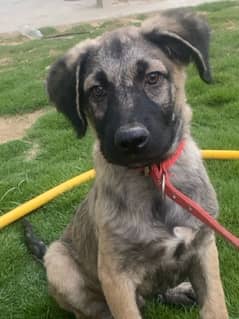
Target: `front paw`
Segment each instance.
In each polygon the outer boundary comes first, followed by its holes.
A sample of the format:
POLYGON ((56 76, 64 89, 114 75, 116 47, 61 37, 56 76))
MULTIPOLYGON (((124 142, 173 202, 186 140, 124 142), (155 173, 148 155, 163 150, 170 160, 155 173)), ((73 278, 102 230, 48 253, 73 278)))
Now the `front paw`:
POLYGON ((174 288, 170 289, 169 289, 163 294, 159 294, 159 298, 162 303, 167 304, 179 306, 192 306, 197 304, 197 301, 195 293, 190 283, 188 282, 184 282, 174 288))
POLYGON ((199 317, 202 319, 229 319, 229 316, 227 310, 224 306, 225 305, 220 304, 212 306, 209 302, 208 304, 203 307, 200 313, 201 316, 199 317))

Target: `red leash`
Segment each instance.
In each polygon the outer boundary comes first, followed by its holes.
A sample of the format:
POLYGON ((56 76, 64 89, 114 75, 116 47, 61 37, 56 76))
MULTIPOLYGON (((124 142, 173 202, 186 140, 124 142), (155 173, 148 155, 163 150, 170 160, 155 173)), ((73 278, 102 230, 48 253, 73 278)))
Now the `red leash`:
POLYGON ((175 163, 180 156, 183 150, 186 143, 183 140, 179 145, 175 153, 171 157, 160 164, 159 165, 153 164, 150 169, 150 175, 159 189, 174 201, 194 216, 207 225, 239 249, 239 238, 238 238, 226 229, 205 210, 199 205, 191 199, 185 195, 173 186, 170 180, 169 175, 168 169, 175 163))

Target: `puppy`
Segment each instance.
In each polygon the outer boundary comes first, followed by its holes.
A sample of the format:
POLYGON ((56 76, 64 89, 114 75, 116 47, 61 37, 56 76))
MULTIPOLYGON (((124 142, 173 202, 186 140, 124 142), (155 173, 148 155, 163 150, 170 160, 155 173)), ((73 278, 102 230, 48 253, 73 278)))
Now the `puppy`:
POLYGON ((199 150, 190 134, 191 110, 185 98, 185 68, 190 62, 194 63, 202 80, 209 83, 211 78, 208 56, 210 32, 207 23, 195 14, 180 10, 170 10, 151 20, 147 21, 140 27, 128 27, 107 33, 101 37, 78 44, 52 66, 47 82, 48 93, 52 102, 72 123, 80 137, 84 136, 89 122, 95 132, 94 161, 97 176, 93 187, 81 205, 60 239, 52 243, 43 256, 49 285, 49 290, 61 307, 74 313, 76 318, 119 319, 141 319, 140 309, 144 302, 144 298, 153 294, 186 298, 190 285, 182 282, 189 280, 194 290, 200 309, 201 319, 228 319, 219 270, 218 255, 213 232, 157 189, 150 177, 142 173, 142 169, 154 163, 159 164, 174 154, 183 139, 185 145, 182 154, 170 170, 170 179, 174 186, 199 204, 214 216, 218 215, 218 206, 216 196, 203 165, 199 150))

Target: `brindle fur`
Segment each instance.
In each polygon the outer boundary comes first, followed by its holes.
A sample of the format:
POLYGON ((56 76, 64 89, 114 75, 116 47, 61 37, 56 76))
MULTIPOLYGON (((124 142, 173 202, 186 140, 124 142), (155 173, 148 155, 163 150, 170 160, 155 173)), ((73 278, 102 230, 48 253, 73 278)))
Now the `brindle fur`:
POLYGON ((219 272, 217 250, 213 233, 199 221, 166 196, 165 200, 150 178, 137 171, 132 167, 147 165, 155 161, 159 162, 173 153, 181 139, 186 140, 186 146, 181 156, 170 170, 171 181, 180 190, 198 203, 213 215, 217 217, 218 207, 216 196, 206 172, 197 146, 190 135, 191 110, 186 101, 184 88, 185 80, 185 66, 191 61, 195 62, 201 78, 208 83, 211 79, 208 57, 209 29, 206 22, 196 15, 182 10, 166 12, 153 20, 146 22, 141 28, 129 27, 108 33, 99 38, 77 45, 52 67, 48 80, 48 90, 51 100, 56 104, 57 108, 69 118, 80 136, 84 135, 88 120, 96 133, 96 141, 94 149, 94 158, 96 177, 93 187, 59 240, 50 245, 44 258, 50 292, 62 307, 74 313, 77 318, 118 319, 141 319, 140 309, 144 302, 144 298, 153 294, 165 293, 175 295, 186 287, 190 290, 190 285, 181 285, 175 292, 172 288, 189 279, 195 291, 200 308, 201 319, 228 319, 219 272), (119 125, 143 123, 150 132, 152 139, 146 153, 130 157, 123 154, 115 148, 113 136, 119 125), (143 84, 146 72, 159 71, 162 77, 156 89, 143 84), (99 101, 92 97, 91 88, 100 84, 108 87, 107 100, 103 99, 99 101), (153 124, 156 116, 157 123, 153 124))

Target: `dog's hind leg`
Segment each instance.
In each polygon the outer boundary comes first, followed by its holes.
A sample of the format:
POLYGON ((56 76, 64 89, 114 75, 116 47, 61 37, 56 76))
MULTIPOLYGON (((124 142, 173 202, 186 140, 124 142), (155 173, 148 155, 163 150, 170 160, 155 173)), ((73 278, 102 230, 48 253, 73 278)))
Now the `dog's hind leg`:
POLYGON ((60 241, 55 241, 47 248, 44 242, 37 237, 34 232, 31 224, 27 220, 23 220, 26 245, 33 256, 39 261, 44 264, 47 273, 49 290, 50 294, 55 298, 58 303, 62 308, 75 314, 77 319, 112 319, 111 315, 102 292, 90 289, 85 280, 79 265, 73 258, 70 250, 64 242, 60 241))
POLYGON ((225 299, 222 285, 220 277, 219 265, 217 248, 215 242, 214 237, 207 245, 207 246, 203 248, 203 252, 197 254, 196 258, 194 258, 190 273, 190 279, 196 294, 200 309, 200 313, 201 319, 228 319, 228 314, 225 302, 225 299))
POLYGON ((46 253, 44 257, 44 264, 46 269, 49 289, 50 294, 55 298, 61 307, 69 311, 74 312, 80 311, 80 307, 83 302, 84 297, 84 293, 83 289, 84 285, 84 281, 80 274, 76 263, 69 254, 67 247, 63 246, 65 245, 59 241, 56 241, 51 244, 46 253))
POLYGON ((105 302, 104 297, 91 291, 88 287, 85 278, 81 272, 80 267, 72 257, 68 248, 62 241, 54 241, 49 247, 44 258, 44 264, 46 268, 50 294, 54 297, 61 307, 75 314, 77 318, 91 318, 95 319, 112 318, 105 302))

